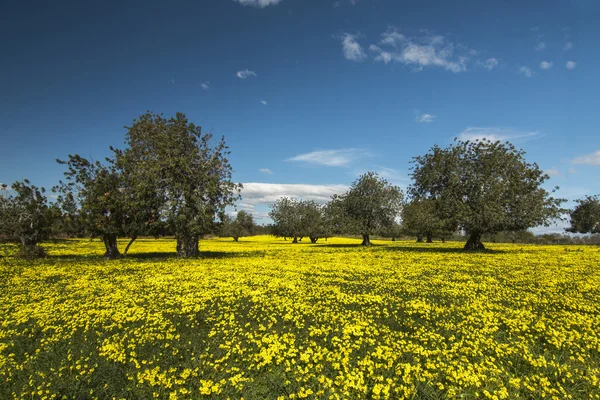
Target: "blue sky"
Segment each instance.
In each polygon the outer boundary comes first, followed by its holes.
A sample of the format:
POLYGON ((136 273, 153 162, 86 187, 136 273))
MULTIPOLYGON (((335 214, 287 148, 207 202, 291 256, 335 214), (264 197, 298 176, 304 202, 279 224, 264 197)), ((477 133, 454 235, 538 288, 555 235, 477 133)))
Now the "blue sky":
POLYGON ((454 137, 469 138, 487 137, 510 140, 527 151, 527 157, 552 174, 550 186, 560 185, 559 195, 572 199, 600 192, 600 136, 597 128, 600 54, 600 3, 589 0, 504 1, 496 0, 206 0, 183 2, 88 2, 72 1, 50 2, 0 1, 0 149, 0 182, 9 183, 27 177, 38 185, 52 187, 62 176, 63 168, 53 161, 74 152, 97 160, 108 155, 108 146, 123 146, 125 126, 147 109, 170 116, 178 111, 217 136, 224 135, 230 148, 235 180, 246 185, 238 208, 251 210, 263 218, 269 202, 284 194, 325 201, 331 194, 343 191, 361 173, 373 169, 401 187, 409 184, 410 157, 425 153, 432 145, 449 145, 454 137))

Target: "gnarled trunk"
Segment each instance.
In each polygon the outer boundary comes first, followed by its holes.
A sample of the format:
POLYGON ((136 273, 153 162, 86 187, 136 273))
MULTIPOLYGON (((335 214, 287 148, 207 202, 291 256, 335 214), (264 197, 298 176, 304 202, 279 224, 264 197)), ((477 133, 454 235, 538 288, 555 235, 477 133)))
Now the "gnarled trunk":
POLYGON ((392 236, 391 241, 396 241, 396 239, 397 238, 393 237, 392 236))
POLYGON ((240 237, 234 236, 233 239, 235 242, 238 242, 239 238, 240 237))
POLYGON ((433 235, 431 234, 427 234, 426 238, 427 243, 432 243, 433 241, 433 235))
POLYGON ((362 234, 363 240, 361 244, 361 245, 366 246, 371 246, 372 244, 370 240, 369 234, 362 234))
POLYGON ((467 242, 464 247, 465 250, 481 250, 486 249, 481 241, 481 234, 477 232, 473 232, 475 233, 471 233, 467 242))
POLYGON ((419 243, 423 242, 423 235, 418 235, 417 238, 416 242, 417 241, 419 243))
POLYGON ((134 235, 130 240, 125 249, 123 253, 124 256, 126 256, 130 247, 137 238, 137 235, 134 235))
POLYGON ((317 242, 319 238, 317 237, 310 237, 310 240, 312 244, 318 243, 317 242))
POLYGON ((178 258, 186 258, 197 257, 199 254, 199 244, 198 246, 199 236, 197 235, 187 234, 183 234, 177 237, 177 247, 176 245, 177 253, 178 258))
POLYGON ((299 237, 295 236, 294 235, 292 243, 295 244, 299 243, 298 242, 298 238, 299 237))
POLYGON ((116 259, 122 257, 118 249, 117 238, 117 234, 107 234, 103 236, 103 240, 106 250, 104 256, 107 259, 116 259))

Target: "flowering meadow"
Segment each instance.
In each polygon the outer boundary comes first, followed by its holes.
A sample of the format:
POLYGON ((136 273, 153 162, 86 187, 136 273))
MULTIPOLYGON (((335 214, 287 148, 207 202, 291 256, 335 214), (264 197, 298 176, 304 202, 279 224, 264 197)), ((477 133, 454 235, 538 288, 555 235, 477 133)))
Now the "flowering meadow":
POLYGON ((174 240, 138 240, 127 258, 110 262, 102 259, 103 246, 100 241, 68 240, 45 245, 50 257, 35 262, 10 258, 8 248, 0 261, 0 399, 122 398, 127 399, 304 399, 600 399, 600 251, 599 247, 506 245, 490 244, 485 252, 463 253, 461 243, 424 243, 376 241, 371 249, 358 246, 359 240, 333 238, 315 245, 262 236, 241 239, 238 243, 226 239, 202 240, 200 259, 174 259, 174 240))

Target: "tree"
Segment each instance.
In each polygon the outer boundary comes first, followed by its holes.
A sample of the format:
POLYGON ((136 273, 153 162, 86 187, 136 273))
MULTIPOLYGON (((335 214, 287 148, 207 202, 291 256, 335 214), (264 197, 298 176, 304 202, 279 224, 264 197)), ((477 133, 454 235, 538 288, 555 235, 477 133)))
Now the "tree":
POLYGON ((371 246, 370 235, 383 231, 394 223, 401 210, 403 202, 403 194, 399 187, 391 185, 388 181, 373 172, 368 172, 359 177, 351 186, 347 193, 338 197, 334 197, 331 201, 338 202, 343 211, 347 232, 362 235, 363 240, 362 245, 371 246))
POLYGON ((586 196, 585 198, 577 200, 577 205, 570 213, 571 226, 567 230, 568 232, 577 233, 600 233, 600 196, 586 196))
POLYGON ((166 228, 174 232, 177 240, 177 256, 182 257, 193 257, 199 254, 199 240, 202 235, 215 231, 217 226, 217 219, 223 219, 226 206, 231 205, 238 198, 241 186, 232 182, 232 169, 227 158, 229 152, 223 138, 213 146, 211 134, 203 133, 200 127, 190 123, 184 114, 178 112, 175 117, 167 119, 161 115, 148 112, 132 122, 126 135, 126 149, 117 155, 117 161, 133 182, 137 191, 152 193, 151 198, 160 197, 160 211, 157 218, 166 224, 166 228))
POLYGON ((228 216, 225 216, 224 220, 221 225, 220 236, 223 237, 232 237, 236 243, 239 239, 241 237, 253 235, 255 230, 255 226, 252 214, 242 210, 237 213, 235 220, 228 216))
POLYGON ((425 237, 428 244, 432 242, 434 237, 439 237, 443 239, 456 231, 457 229, 452 220, 443 218, 440 215, 438 201, 431 199, 414 199, 402 209, 402 221, 404 230, 409 234, 417 236, 419 242, 425 237))
POLYGON ((91 237, 100 237, 104 243, 105 249, 104 257, 108 259, 115 259, 121 256, 117 242, 117 238, 133 233, 132 238, 125 251, 127 251, 139 233, 137 226, 137 219, 143 216, 149 224, 153 210, 144 208, 144 202, 137 196, 133 192, 123 173, 116 164, 115 159, 107 158, 105 165, 98 161, 93 162, 76 154, 69 156, 67 161, 57 159, 58 164, 67 165, 68 169, 65 173, 66 182, 61 181, 53 190, 57 193, 57 202, 63 213, 72 215, 82 221, 91 237))
POLYGON ((529 163, 524 159, 525 153, 507 142, 485 140, 457 141, 445 149, 434 146, 426 155, 413 158, 412 178, 414 182, 410 189, 413 199, 432 199, 438 203, 438 215, 441 219, 454 223, 469 236, 465 249, 471 250, 484 249, 481 238, 483 234, 504 231, 517 231, 541 225, 548 225, 554 218, 559 218, 561 211, 560 204, 565 200, 553 198, 542 186, 549 177, 534 163, 529 163))
POLYGON ((300 200, 284 197, 272 204, 269 214, 270 218, 274 221, 273 228, 273 232, 276 236, 293 238, 293 243, 298 243, 299 239, 306 236, 310 238, 311 243, 316 243, 318 239, 327 235, 327 231, 322 206, 313 201, 300 200))
POLYGON ((29 180, 25 179, 23 181, 13 183, 10 188, 4 184, 0 187, 0 235, 6 236, 8 240, 19 243, 21 254, 28 257, 37 257, 45 254, 38 244, 49 237, 53 223, 52 218, 53 214, 46 197, 44 188, 39 188, 31 184, 29 180))

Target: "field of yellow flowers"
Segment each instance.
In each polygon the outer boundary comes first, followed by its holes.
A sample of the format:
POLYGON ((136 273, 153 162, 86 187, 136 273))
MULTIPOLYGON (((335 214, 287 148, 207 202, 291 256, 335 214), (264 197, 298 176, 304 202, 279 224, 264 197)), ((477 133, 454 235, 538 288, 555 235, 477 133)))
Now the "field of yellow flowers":
POLYGON ((454 399, 583 399, 600 398, 600 248, 579 246, 488 245, 489 251, 472 254, 462 252, 460 243, 432 244, 379 241, 371 248, 361 248, 354 239, 333 239, 313 245, 264 236, 241 239, 239 243, 224 239, 201 241, 202 258, 191 260, 174 259, 175 242, 170 240, 141 240, 135 243, 128 258, 116 261, 103 261, 100 241, 74 240, 48 244, 49 258, 32 262, 0 257, 0 399, 45 398, 212 399, 454 399))

